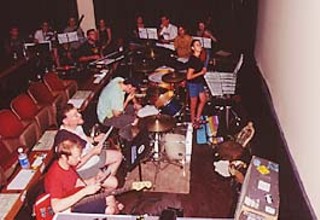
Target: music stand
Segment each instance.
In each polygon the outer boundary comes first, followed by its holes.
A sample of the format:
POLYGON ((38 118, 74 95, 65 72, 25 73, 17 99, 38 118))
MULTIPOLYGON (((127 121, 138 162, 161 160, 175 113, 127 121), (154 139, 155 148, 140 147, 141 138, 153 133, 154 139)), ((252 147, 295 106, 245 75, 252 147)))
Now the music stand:
POLYGON ((140 40, 141 39, 154 40, 158 40, 158 36, 157 29, 155 28, 139 28, 138 31, 140 40))
POLYGON ((59 44, 68 43, 74 42, 79 40, 78 37, 77 33, 75 30, 74 32, 62 33, 58 34, 58 40, 59 44))
MULTIPOLYGON (((209 88, 210 92, 213 97, 228 97, 235 94, 236 84, 237 78, 237 74, 242 66, 244 57, 243 54, 240 54, 240 57, 238 62, 233 71, 234 72, 221 72, 217 71, 207 72, 204 76, 204 78, 209 88)), ((231 104, 229 104, 226 102, 224 107, 223 108, 225 111, 225 116, 226 128, 229 129, 229 117, 231 108, 231 104)))
POLYGON ((211 38, 201 37, 196 36, 192 36, 192 39, 195 40, 199 40, 200 43, 203 48, 207 49, 211 49, 212 45, 211 47, 211 40, 212 42, 211 38))

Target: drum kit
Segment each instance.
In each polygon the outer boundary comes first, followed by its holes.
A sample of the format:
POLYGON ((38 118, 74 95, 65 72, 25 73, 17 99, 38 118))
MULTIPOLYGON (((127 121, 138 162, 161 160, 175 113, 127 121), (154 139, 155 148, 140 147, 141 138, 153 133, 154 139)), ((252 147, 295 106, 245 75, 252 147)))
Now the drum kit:
MULTIPOLYGON (((169 160, 180 161, 185 154, 185 147, 182 143, 186 136, 170 133, 175 126, 178 118, 182 112, 184 104, 179 98, 176 93, 177 89, 186 78, 186 74, 181 72, 177 72, 172 68, 164 66, 155 69, 154 60, 146 59, 142 59, 142 61, 133 65, 134 72, 141 73, 145 76, 143 91, 140 87, 141 94, 137 94, 136 98, 145 99, 140 102, 147 104, 145 107, 138 111, 137 115, 139 118, 139 122, 137 126, 142 130, 147 130, 152 138, 150 145, 153 145, 153 152, 150 158, 157 161, 163 160, 161 148, 166 148, 165 151, 169 152, 166 156, 169 160)), ((120 135, 129 137, 130 140, 136 135, 137 130, 130 127, 121 129, 120 135)))

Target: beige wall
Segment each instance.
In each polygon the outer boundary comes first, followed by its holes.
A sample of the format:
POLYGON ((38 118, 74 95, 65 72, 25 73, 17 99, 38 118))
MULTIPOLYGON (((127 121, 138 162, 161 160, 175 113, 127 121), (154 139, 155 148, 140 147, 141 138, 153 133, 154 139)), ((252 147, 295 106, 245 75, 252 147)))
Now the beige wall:
POLYGON ((320 24, 320 0, 259 0, 259 6, 257 32, 257 39, 255 53, 256 60, 266 80, 271 93, 277 115, 292 157, 296 166, 306 192, 317 216, 320 217, 320 159, 319 155, 320 149, 320 24))
POLYGON ((86 34, 87 29, 88 30, 94 28, 96 28, 95 22, 94 9, 93 0, 77 0, 77 4, 79 16, 80 19, 81 15, 84 15, 84 18, 81 24, 81 27, 86 34))

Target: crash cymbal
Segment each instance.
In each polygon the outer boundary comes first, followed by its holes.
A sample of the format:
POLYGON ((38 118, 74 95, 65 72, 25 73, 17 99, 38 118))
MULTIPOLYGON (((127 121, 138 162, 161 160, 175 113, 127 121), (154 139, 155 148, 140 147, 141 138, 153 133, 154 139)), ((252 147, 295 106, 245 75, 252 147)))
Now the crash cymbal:
POLYGON ((176 72, 172 72, 162 76, 162 81, 169 83, 178 83, 184 80, 186 77, 185 73, 176 72))
POLYGON ((145 124, 149 132, 164 132, 168 131, 174 127, 176 123, 175 119, 171 116, 162 114, 161 116, 160 114, 158 115, 150 116, 145 118, 145 124))

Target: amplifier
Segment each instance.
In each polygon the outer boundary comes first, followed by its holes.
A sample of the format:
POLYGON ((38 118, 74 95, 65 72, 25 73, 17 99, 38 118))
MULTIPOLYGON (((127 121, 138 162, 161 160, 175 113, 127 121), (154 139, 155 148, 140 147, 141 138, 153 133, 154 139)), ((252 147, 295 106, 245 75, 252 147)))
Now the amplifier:
POLYGON ((149 134, 147 130, 140 130, 139 132, 132 140, 120 139, 122 150, 123 156, 124 154, 124 160, 126 163, 128 171, 132 171, 138 164, 140 160, 146 157, 150 153, 152 149, 149 143, 149 134))

